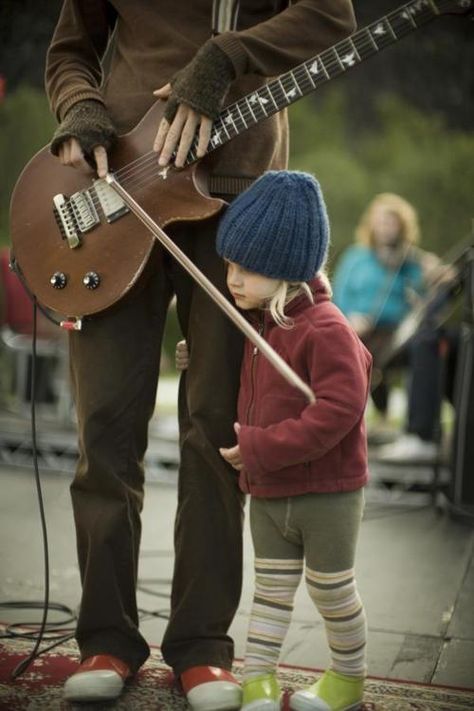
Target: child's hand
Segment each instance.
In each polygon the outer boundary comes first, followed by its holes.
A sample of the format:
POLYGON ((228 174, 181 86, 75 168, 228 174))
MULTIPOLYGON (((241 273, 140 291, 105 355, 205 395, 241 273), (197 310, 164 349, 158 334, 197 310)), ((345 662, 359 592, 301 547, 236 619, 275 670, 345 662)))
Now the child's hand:
POLYGON ((178 342, 176 346, 175 357, 175 363, 177 371, 183 371, 187 369, 189 365, 189 353, 186 342, 187 341, 183 340, 178 342))
MULTIPOLYGON (((243 462, 242 462, 239 444, 238 444, 233 447, 229 448, 219 448, 219 451, 222 457, 234 468, 238 471, 243 470, 243 462)), ((240 429, 240 423, 234 423, 234 430, 238 436, 240 429)))

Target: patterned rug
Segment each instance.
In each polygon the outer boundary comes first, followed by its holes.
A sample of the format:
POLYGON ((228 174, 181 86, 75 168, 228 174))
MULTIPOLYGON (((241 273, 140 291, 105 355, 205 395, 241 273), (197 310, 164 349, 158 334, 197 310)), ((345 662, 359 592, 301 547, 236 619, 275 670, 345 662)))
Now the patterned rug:
MULTIPOLYGON (((102 709, 117 709, 123 711, 187 711, 187 704, 175 685, 173 677, 168 667, 163 662, 159 649, 153 648, 151 656, 136 678, 127 685, 127 689, 118 702, 106 704, 83 704, 73 707, 62 699, 62 686, 65 680, 77 667, 77 648, 73 642, 64 643, 42 656, 19 677, 14 681, 10 680, 11 671, 32 649, 31 641, 3 639, 0 643, 0 710, 5 711, 70 711, 74 708, 78 711, 98 711, 102 709)), ((363 711, 463 711, 474 708, 474 692, 395 681, 367 679, 363 711)), ((279 669, 279 679, 285 691, 284 711, 288 710, 288 696, 293 690, 307 686, 315 680, 320 672, 284 666, 279 669)), ((236 677, 240 676, 241 666, 237 663, 235 667, 236 677)))

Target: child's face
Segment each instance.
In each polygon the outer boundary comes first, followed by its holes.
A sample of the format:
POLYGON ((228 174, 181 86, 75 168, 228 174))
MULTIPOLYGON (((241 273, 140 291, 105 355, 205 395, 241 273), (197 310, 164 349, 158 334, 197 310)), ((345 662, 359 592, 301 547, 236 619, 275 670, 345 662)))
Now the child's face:
POLYGON ((248 270, 233 262, 227 261, 227 285, 232 295, 237 306, 242 309, 247 310, 263 307, 265 301, 274 294, 280 282, 279 280, 267 277, 248 270))

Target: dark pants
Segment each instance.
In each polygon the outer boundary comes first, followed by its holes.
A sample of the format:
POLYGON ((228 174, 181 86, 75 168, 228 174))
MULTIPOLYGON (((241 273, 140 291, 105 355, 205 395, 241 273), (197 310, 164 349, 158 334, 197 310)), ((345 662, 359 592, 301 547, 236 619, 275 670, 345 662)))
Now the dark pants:
MULTIPOLYGON (((171 615, 162 646, 164 658, 177 675, 190 666, 205 664, 230 668, 233 658, 233 643, 227 632, 239 603, 241 589, 243 499, 238 487, 236 472, 219 456, 218 447, 235 444, 234 424, 243 338, 236 328, 186 272, 166 253, 159 260, 157 247, 151 271, 132 292, 114 308, 87 321, 82 332, 71 333, 71 370, 78 417, 80 460, 71 489, 77 536, 78 554, 83 590, 76 636, 83 658, 100 653, 111 653, 128 663, 134 672, 146 659, 150 649, 138 629, 136 590, 144 484, 143 460, 147 446, 148 423, 154 409, 163 331, 170 299, 176 293, 178 320, 191 352, 190 367, 180 382, 179 411, 181 454, 175 534, 175 564, 171 600, 171 615)), ((215 220, 167 229, 180 247, 221 290, 225 289, 225 267, 215 252, 215 220)))
MULTIPOLYGON (((442 401, 444 397, 453 403, 454 379, 456 367, 459 335, 457 328, 440 328, 425 323, 404 348, 395 355, 384 369, 377 371, 378 379, 370 392, 376 409, 386 415, 388 404, 390 370, 408 368, 407 417, 406 431, 415 434, 427 441, 437 441, 440 436, 440 414, 442 401)), ((390 332, 380 334, 389 339, 390 332)))
POLYGON ((458 329, 441 329, 428 327, 421 330, 414 340, 410 350, 410 369, 408 387, 408 411, 407 432, 416 434, 421 438, 427 441, 438 441, 441 436, 441 407, 444 396, 453 404, 454 382, 458 348, 458 329))

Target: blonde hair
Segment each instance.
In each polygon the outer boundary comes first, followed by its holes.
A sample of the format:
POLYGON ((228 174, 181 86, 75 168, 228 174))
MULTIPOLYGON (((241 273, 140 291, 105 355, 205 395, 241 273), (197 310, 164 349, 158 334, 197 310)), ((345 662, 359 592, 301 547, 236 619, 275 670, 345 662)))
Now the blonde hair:
MULTIPOLYGON (((291 282, 284 280, 280 280, 274 292, 267 300, 266 307, 270 312, 273 319, 278 326, 287 329, 291 329, 294 324, 292 319, 285 315, 285 306, 300 293, 304 293, 313 304, 314 302, 312 291, 307 282, 291 282)), ((330 297, 332 295, 332 289, 327 275, 324 271, 320 271, 317 276, 321 278, 330 297)))
POLYGON ((400 221, 401 227, 401 236, 403 241, 407 244, 415 244, 419 241, 420 233, 417 211, 407 200, 396 194, 392 193, 382 193, 375 196, 362 215, 355 232, 356 238, 359 243, 369 246, 374 246, 373 220, 373 215, 376 209, 382 208, 396 215, 400 221))

